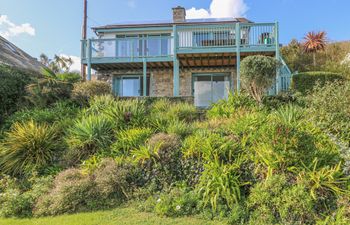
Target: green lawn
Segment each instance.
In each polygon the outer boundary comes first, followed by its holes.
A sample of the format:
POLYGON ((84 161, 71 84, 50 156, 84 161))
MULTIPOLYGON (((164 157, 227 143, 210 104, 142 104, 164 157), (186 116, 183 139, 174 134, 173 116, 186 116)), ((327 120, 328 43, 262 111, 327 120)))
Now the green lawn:
POLYGON ((214 221, 210 221, 192 217, 180 218, 163 218, 159 217, 154 214, 140 212, 135 209, 131 208, 120 208, 108 211, 104 211, 89 213, 83 213, 71 215, 66 215, 54 217, 39 218, 29 219, 0 219, 0 225, 124 225, 134 225, 139 224, 154 225, 152 224, 161 225, 171 225, 175 224, 194 225, 216 225, 225 224, 224 222, 214 221))

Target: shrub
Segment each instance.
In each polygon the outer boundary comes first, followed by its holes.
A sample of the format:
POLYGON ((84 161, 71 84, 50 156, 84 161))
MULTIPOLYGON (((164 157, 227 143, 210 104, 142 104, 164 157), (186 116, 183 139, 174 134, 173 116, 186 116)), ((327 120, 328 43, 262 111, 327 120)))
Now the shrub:
POLYGON ((181 145, 179 138, 175 135, 170 135, 162 133, 159 133, 150 138, 147 145, 143 146, 136 150, 132 152, 134 158, 141 163, 143 169, 145 174, 144 176, 148 183, 154 183, 159 191, 165 186, 167 186, 177 181, 181 180, 182 176, 181 158, 182 158, 180 149, 181 145))
POLYGON ((67 72, 69 73, 64 73, 58 74, 56 75, 59 80, 70 83, 76 83, 81 81, 81 77, 79 73, 71 72, 67 72))
POLYGON ((128 166, 119 166, 111 159, 104 159, 93 174, 82 174, 80 170, 76 169, 69 169, 62 172, 56 177, 52 188, 47 195, 41 196, 37 202, 34 212, 34 214, 38 216, 53 215, 68 213, 81 212, 108 208, 118 205, 127 199, 132 191, 134 181, 137 180, 137 173, 134 173, 134 167, 128 166))
POLYGON ((46 193, 49 189, 52 181, 52 177, 32 177, 28 182, 26 189, 24 189, 24 184, 15 179, 5 176, 0 181, 0 193, 1 191, 0 199, 0 203, 2 207, 0 209, 0 216, 5 217, 27 217, 32 216, 32 211, 37 200, 41 195, 46 193))
POLYGON ((67 160, 71 163, 76 163, 81 160, 83 160, 95 153, 104 150, 108 150, 109 146, 113 143, 113 138, 114 134, 113 129, 113 124, 111 120, 102 115, 100 116, 88 116, 84 117, 80 120, 77 120, 73 126, 69 129, 67 134, 66 141, 69 147, 69 151, 67 153, 67 160))
POLYGON ((235 115, 239 109, 243 109, 252 110, 256 108, 256 104, 253 100, 253 99, 243 93, 239 94, 240 93, 233 93, 235 94, 230 93, 228 99, 226 100, 227 99, 220 100, 216 103, 212 104, 209 110, 208 110, 206 114, 208 118, 227 118, 231 117, 235 115))
POLYGON ((60 143, 57 131, 55 126, 49 126, 45 124, 38 124, 33 121, 29 121, 25 123, 15 123, 12 127, 10 131, 6 133, 5 141, 1 144, 0 163, 0 168, 4 173, 19 174, 30 171, 33 169, 41 169, 51 163, 59 152, 60 148, 60 143))
POLYGON ((70 213, 89 210, 95 207, 99 202, 93 190, 94 186, 94 182, 92 182, 91 177, 84 175, 77 169, 69 169, 62 172, 55 178, 54 184, 54 188, 49 191, 49 194, 41 196, 36 204, 34 211, 34 215, 39 216, 56 215, 66 213, 70 213))
POLYGON ((247 206, 250 213, 250 224, 308 224, 313 223, 314 219, 313 203, 311 198, 302 185, 289 185, 285 176, 281 175, 276 175, 260 183, 257 183, 251 190, 251 192, 247 200, 247 206))
POLYGON ((257 56, 249 56, 243 59, 241 65, 241 74, 242 84, 244 87, 257 102, 260 103, 262 102, 262 97, 273 84, 276 77, 276 72, 279 65, 276 59, 272 57, 256 55, 257 56))
POLYGON ((312 90, 316 85, 318 83, 323 86, 324 85, 328 82, 333 82, 337 80, 344 80, 344 78, 341 74, 329 72, 318 71, 314 71, 312 72, 306 72, 300 73, 293 75, 292 80, 292 85, 291 85, 293 89, 302 93, 306 93, 312 90))
POLYGON ((146 142, 146 141, 151 135, 153 133, 151 129, 147 128, 131 128, 133 129, 122 130, 117 133, 116 138, 117 141, 111 147, 112 151, 118 154, 122 153, 127 156, 130 152, 130 151, 140 147, 142 145, 146 142))
POLYGON ((42 123, 52 124, 57 123, 61 123, 66 120, 70 120, 73 118, 75 118, 78 113, 79 109, 74 105, 67 101, 58 102, 54 103, 51 107, 43 108, 24 109, 17 112, 11 115, 4 123, 2 129, 6 130, 10 129, 11 125, 15 123, 24 123, 32 120, 37 123, 41 124, 42 123))
POLYGON ((82 104, 86 104, 89 100, 91 97, 95 96, 106 95, 111 94, 111 86, 107 82, 99 81, 89 81, 87 82, 83 82, 74 84, 74 87, 72 93, 72 97, 77 103, 82 104))
POLYGON ((162 193, 157 196, 150 196, 141 206, 141 210, 149 212, 154 212, 161 216, 177 217, 180 216, 189 216, 198 213, 198 209, 197 207, 199 200, 197 194, 192 190, 188 188, 182 187, 176 187, 168 191, 162 193))
POLYGON ((25 86, 32 82, 36 78, 31 73, 27 71, 27 72, 11 68, 7 66, 0 65, 0 124, 3 122, 4 118, 16 111, 20 105, 24 105, 23 104, 25 93, 25 86))
POLYGON ((319 85, 315 87, 314 91, 307 97, 308 111, 309 116, 315 124, 326 132, 333 135, 344 142, 348 146, 350 146, 350 113, 349 109, 350 101, 350 82, 349 81, 345 82, 336 82, 328 83, 324 86, 319 85))
POLYGON ((116 123, 118 129, 122 129, 140 127, 145 127, 147 123, 148 117, 148 112, 147 107, 144 100, 140 100, 136 99, 137 100, 124 100, 116 101, 116 104, 112 107, 108 108, 102 112, 105 114, 112 120, 116 123))

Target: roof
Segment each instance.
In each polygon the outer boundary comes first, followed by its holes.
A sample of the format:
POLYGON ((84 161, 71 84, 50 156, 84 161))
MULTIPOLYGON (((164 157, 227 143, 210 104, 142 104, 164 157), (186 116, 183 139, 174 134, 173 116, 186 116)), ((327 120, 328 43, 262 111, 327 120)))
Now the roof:
POLYGON ((30 71, 40 72, 43 65, 34 58, 4 38, 0 36, 0 64, 4 64, 9 66, 14 67, 21 69, 32 70, 30 71))
POLYGON ((210 24, 214 24, 235 23, 239 22, 244 23, 251 23, 253 22, 245 18, 208 18, 204 19, 186 19, 186 21, 182 23, 175 23, 171 20, 151 21, 138 21, 124 22, 113 24, 103 26, 95 27, 91 28, 95 31, 103 29, 108 29, 129 28, 134 28, 155 27, 163 27, 175 25, 179 25, 210 24))

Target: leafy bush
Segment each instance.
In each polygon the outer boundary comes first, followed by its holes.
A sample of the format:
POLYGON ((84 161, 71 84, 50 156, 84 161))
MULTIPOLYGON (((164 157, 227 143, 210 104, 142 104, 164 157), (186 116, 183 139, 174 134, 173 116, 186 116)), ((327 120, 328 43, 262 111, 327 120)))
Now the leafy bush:
POLYGON ((333 82, 337 80, 344 80, 344 77, 340 74, 329 72, 318 71, 315 71, 311 72, 306 72, 300 73, 293 75, 292 80, 292 87, 293 89, 302 93, 306 93, 313 90, 317 83, 321 84, 319 85, 324 85, 328 82, 333 82))
POLYGON ((32 120, 25 123, 15 123, 12 127, 10 131, 6 133, 5 141, 1 144, 0 161, 0 168, 4 173, 21 174, 28 172, 34 169, 42 169, 53 161, 55 157, 60 151, 60 143, 58 134, 55 126, 49 126, 45 124, 38 124, 32 120))
POLYGON ((79 120, 76 120, 75 124, 69 129, 67 134, 66 141, 69 147, 67 154, 67 161, 73 164, 85 159, 89 156, 93 154, 103 150, 107 150, 113 142, 113 138, 114 134, 113 129, 113 122, 109 119, 102 115, 100 116, 86 116, 79 120))
POLYGON ((70 83, 76 83, 80 81, 81 81, 81 77, 79 73, 69 72, 68 73, 64 73, 58 74, 56 75, 59 80, 70 83))
POLYGON ((27 217, 32 216, 32 211, 37 200, 41 195, 47 192, 50 187, 52 181, 52 177, 45 177, 37 178, 39 177, 34 177, 29 180, 29 186, 25 190, 23 185, 18 180, 5 176, 0 181, 0 203, 2 207, 0 209, 0 216, 5 217, 27 217))
POLYGON ((199 200, 197 195, 194 191, 184 187, 175 187, 168 192, 164 192, 157 196, 151 196, 141 205, 141 209, 148 212, 154 212, 161 216, 177 217, 178 216, 189 216, 198 213, 197 207, 199 200))
POLYGON ((287 181, 286 177, 282 175, 276 175, 260 183, 257 183, 251 190, 251 192, 247 200, 247 206, 250 213, 250 224, 308 224, 313 223, 314 219, 313 202, 311 197, 302 185, 298 185, 290 186, 287 181))
POLYGON ((102 162, 98 169, 92 174, 82 174, 80 170, 76 169, 69 169, 60 173, 55 179, 53 188, 49 192, 47 195, 41 196, 37 202, 34 212, 34 214, 38 216, 49 215, 56 215, 66 213, 82 212, 92 210, 103 209, 118 205, 127 199, 132 191, 133 183, 135 179, 134 169, 129 166, 119 166, 111 159, 107 159, 102 161, 102 162))
POLYGON ((122 130, 117 133, 116 138, 117 141, 113 144, 111 148, 113 152, 118 153, 122 153, 126 155, 132 150, 138 148, 146 142, 146 141, 151 135, 153 133, 151 129, 147 128, 133 128, 126 130, 122 130))
POLYGON ((77 103, 82 104, 86 104, 89 100, 91 97, 95 96, 106 95, 111 94, 111 86, 107 82, 99 81, 90 81, 86 82, 83 82, 74 84, 74 87, 72 93, 72 99, 74 99, 77 103))
POLYGON ((23 103, 25 95, 25 86, 32 82, 35 78, 32 73, 11 68, 7 66, 0 65, 0 125, 4 118, 17 110, 23 103))
POLYGON ((221 117, 228 118, 234 116, 238 109, 252 109, 256 108, 256 104, 253 100, 253 99, 243 93, 241 94, 236 93, 232 94, 232 92, 229 96, 227 100, 226 99, 220 100, 216 103, 212 104, 210 108, 207 112, 206 114, 208 118, 223 118, 221 117))
POLYGON ((59 102, 54 103, 51 107, 43 108, 24 109, 16 112, 9 117, 4 123, 2 129, 6 130, 10 129, 11 125, 15 123, 23 123, 32 120, 37 123, 41 124, 42 123, 52 124, 55 123, 61 123, 69 119, 75 118, 78 113, 79 109, 74 105, 67 101, 59 102))
POLYGON ((243 59, 241 65, 241 74, 242 84, 244 87, 257 102, 261 104, 262 97, 273 84, 276 76, 276 71, 279 66, 278 62, 275 58, 261 55, 257 55, 255 56, 249 56, 243 59))
POLYGON ((346 82, 336 82, 328 83, 324 86, 316 86, 313 92, 307 97, 308 109, 308 114, 317 126, 341 140, 349 146, 350 146, 350 113, 349 109, 350 101, 350 82, 348 81, 346 82))

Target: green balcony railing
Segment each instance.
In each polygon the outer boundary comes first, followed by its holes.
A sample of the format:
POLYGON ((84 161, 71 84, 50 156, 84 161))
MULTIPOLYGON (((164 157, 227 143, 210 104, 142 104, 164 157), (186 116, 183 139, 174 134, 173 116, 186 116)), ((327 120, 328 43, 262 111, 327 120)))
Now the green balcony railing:
POLYGON ((179 53, 228 52, 234 52, 234 48, 239 48, 241 52, 248 51, 275 51, 278 32, 276 23, 241 23, 237 24, 233 23, 231 24, 218 24, 196 25, 179 25, 169 29, 168 33, 143 35, 119 35, 113 39, 91 39, 88 41, 84 40, 81 42, 82 46, 81 56, 83 60, 88 58, 89 48, 92 61, 93 59, 111 59, 124 61, 127 60, 141 60, 144 58, 157 58, 172 57, 174 52, 179 53))

